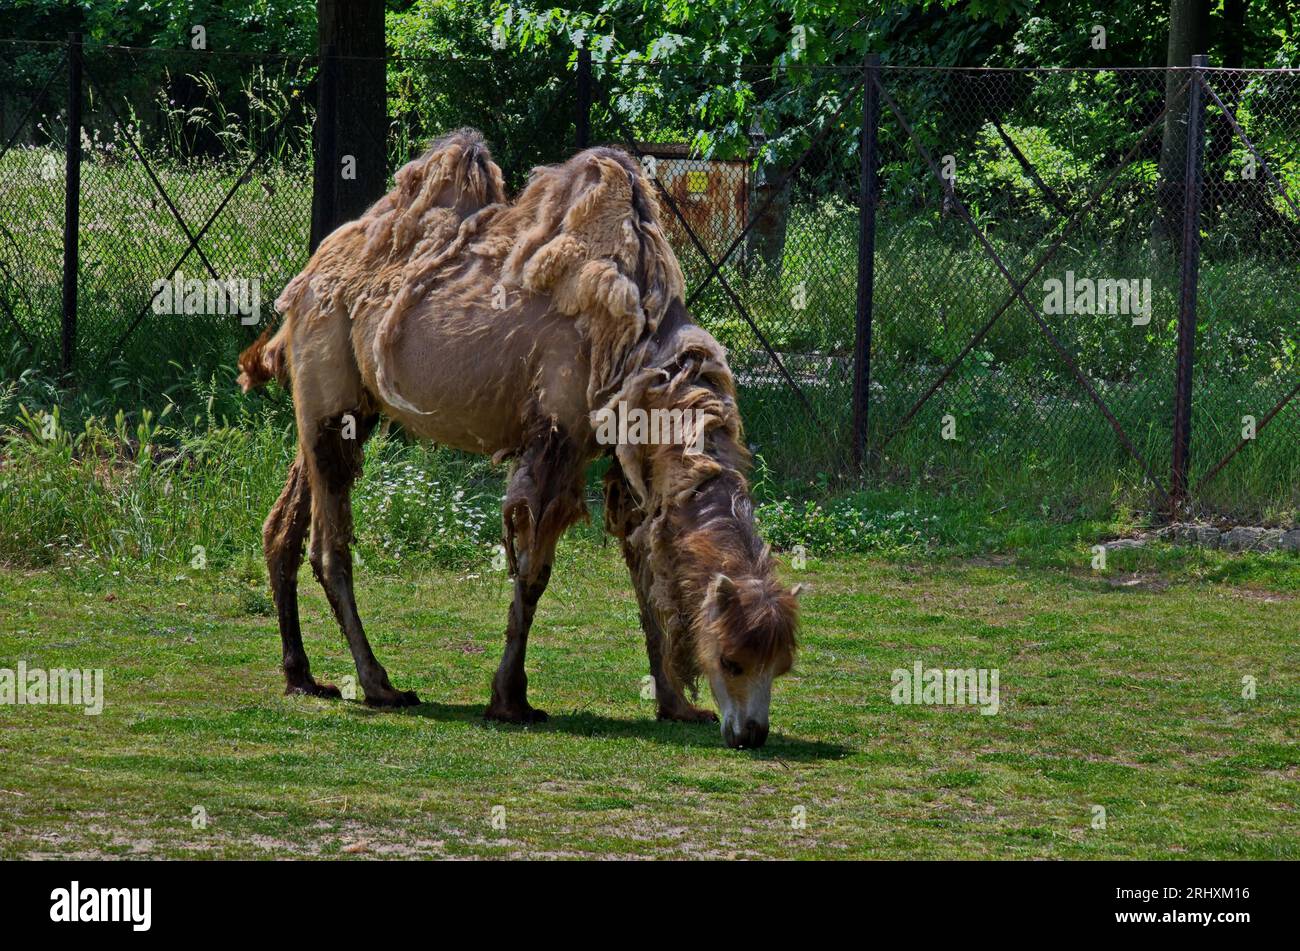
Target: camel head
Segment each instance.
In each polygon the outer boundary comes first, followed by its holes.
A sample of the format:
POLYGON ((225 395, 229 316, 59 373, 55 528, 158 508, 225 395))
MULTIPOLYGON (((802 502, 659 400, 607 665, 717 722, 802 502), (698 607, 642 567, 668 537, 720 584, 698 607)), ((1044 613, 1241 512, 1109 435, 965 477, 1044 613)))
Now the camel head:
POLYGON ((690 524, 680 537, 679 588, 694 607, 687 620, 694 657, 691 666, 707 679, 718 707, 723 738, 731 748, 763 747, 769 732, 769 708, 774 680, 790 671, 795 659, 799 585, 787 589, 776 579, 774 560, 756 530, 745 482, 731 474, 714 479, 683 507, 690 524))

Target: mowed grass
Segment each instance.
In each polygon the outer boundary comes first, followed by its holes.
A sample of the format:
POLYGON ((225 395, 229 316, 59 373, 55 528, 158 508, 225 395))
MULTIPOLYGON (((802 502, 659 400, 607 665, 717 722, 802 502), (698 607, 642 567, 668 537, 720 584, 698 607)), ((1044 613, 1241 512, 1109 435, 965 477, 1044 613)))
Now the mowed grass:
MULTIPOLYGON (((234 571, 193 571, 166 577, 11 571, 0 573, 0 666, 103 667, 108 702, 98 718, 67 707, 0 706, 0 857, 435 857, 1300 858, 1297 634, 1300 618, 1293 558, 1265 576, 1285 582, 1186 580, 1161 568, 1131 572, 1116 552, 1108 572, 1006 563, 892 561, 856 556, 782 567, 787 579, 808 581, 800 662, 775 690, 770 744, 760 752, 727 750, 715 727, 658 723, 641 687, 646 666, 633 597, 615 547, 582 539, 566 542, 534 627, 528 662, 531 700, 552 714, 549 724, 525 728, 486 724, 480 717, 501 647, 509 589, 501 572, 421 569, 384 577, 359 568, 357 592, 371 640, 398 687, 417 689, 424 704, 398 713, 282 694, 275 622, 259 583, 234 571), (987 717, 974 708, 891 704, 891 671, 919 660, 927 667, 988 667, 1000 670, 1000 711, 987 717), (1258 682, 1255 700, 1241 696, 1247 675, 1258 682), (1095 828, 1096 806, 1105 807, 1105 828, 1095 828)), ((316 673, 337 683, 352 672, 350 657, 309 570, 302 575, 304 633, 316 673)))

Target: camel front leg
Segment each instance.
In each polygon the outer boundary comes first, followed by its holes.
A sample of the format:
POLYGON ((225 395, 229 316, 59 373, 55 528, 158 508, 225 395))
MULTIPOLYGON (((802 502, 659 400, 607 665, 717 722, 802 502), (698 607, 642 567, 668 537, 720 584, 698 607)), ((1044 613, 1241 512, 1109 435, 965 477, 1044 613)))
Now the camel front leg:
POLYGON ((619 539, 623 556, 628 567, 638 604, 640 621, 645 639, 650 672, 655 684, 658 719, 691 722, 718 722, 715 712, 692 705, 665 668, 667 640, 650 597, 651 579, 647 551, 631 540, 632 534, 642 523, 643 517, 617 464, 605 473, 605 522, 607 529, 619 539))
POLYGON ((528 635, 538 603, 550 579, 556 544, 564 530, 586 513, 582 492, 585 466, 576 449, 562 433, 547 422, 531 442, 512 475, 503 506, 504 542, 514 580, 514 592, 507 625, 505 650, 492 684, 492 697, 484 716, 488 719, 516 723, 545 722, 548 714, 528 704, 525 662, 528 635))

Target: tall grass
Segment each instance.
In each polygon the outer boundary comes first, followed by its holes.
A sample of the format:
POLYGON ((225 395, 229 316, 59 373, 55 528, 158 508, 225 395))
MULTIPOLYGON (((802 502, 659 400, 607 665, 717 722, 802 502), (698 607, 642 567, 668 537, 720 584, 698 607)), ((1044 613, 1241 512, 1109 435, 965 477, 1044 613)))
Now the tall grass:
MULTIPOLYGON (((237 566, 260 560, 261 522, 282 488, 297 443, 285 393, 245 401, 233 417, 216 412, 218 380, 215 376, 193 393, 203 409, 190 415, 171 401, 158 412, 148 408, 66 419, 58 404, 31 405, 19 399, 12 384, 0 398, 0 407, 15 420, 0 433, 0 561, 33 567, 87 563, 180 571, 237 566)), ((361 563, 391 564, 422 559, 448 567, 487 563, 499 536, 503 476, 485 462, 426 445, 410 445, 396 435, 379 433, 368 443, 365 473, 353 498, 361 563)))

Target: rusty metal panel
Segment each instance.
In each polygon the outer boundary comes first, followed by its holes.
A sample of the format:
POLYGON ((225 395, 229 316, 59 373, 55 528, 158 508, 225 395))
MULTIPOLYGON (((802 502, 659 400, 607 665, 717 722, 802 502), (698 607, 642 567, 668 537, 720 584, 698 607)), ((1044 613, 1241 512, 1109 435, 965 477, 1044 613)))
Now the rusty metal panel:
MULTIPOLYGON (((657 176, 676 204, 683 218, 715 260, 723 254, 744 228, 749 216, 750 178, 748 163, 734 160, 712 160, 688 157, 685 147, 644 144, 642 152, 654 156, 657 176)), ((670 239, 679 252, 692 246, 681 221, 667 212, 664 216, 670 239)))

